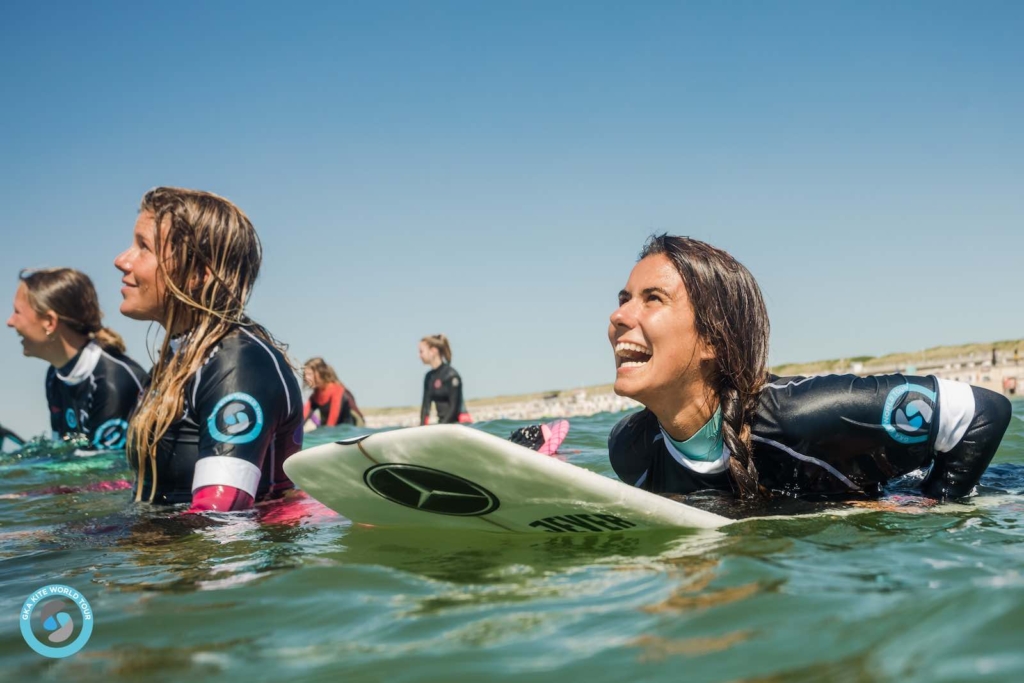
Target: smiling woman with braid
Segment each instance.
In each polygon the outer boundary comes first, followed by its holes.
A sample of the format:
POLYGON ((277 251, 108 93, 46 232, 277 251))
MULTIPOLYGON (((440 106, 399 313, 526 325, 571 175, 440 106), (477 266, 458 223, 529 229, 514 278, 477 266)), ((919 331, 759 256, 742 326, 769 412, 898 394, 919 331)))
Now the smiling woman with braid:
POLYGON ((767 366, 769 322, 760 290, 751 273, 726 252, 690 238, 663 235, 650 238, 619 297, 619 306, 610 317, 609 336, 616 358, 615 393, 638 400, 646 408, 620 421, 609 438, 610 462, 621 480, 655 493, 684 494, 706 489, 731 490, 744 499, 765 499, 778 495, 823 499, 875 498, 886 482, 921 468, 931 468, 921 485, 924 495, 941 500, 969 495, 993 457, 1011 417, 1010 403, 995 392, 931 376, 884 375, 860 377, 854 375, 780 378, 769 374, 767 366))
POLYGON ((248 217, 228 200, 206 192, 174 188, 155 188, 143 197, 131 247, 115 259, 115 266, 124 273, 120 312, 132 318, 157 322, 167 331, 151 373, 152 377, 131 420, 127 444, 129 459, 138 472, 136 499, 162 503, 191 503, 190 511, 247 509, 260 499, 277 495, 293 486, 281 468, 285 459, 301 448, 303 407, 297 380, 281 348, 274 338, 246 315, 245 308, 262 263, 260 242, 248 217))

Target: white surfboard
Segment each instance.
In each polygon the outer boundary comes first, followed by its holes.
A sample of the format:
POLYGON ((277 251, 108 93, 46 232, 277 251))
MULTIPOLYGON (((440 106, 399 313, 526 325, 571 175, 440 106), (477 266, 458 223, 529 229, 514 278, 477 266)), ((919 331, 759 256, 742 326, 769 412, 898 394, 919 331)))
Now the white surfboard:
POLYGON ((297 452, 286 460, 283 468, 292 480, 320 502, 353 521, 382 526, 518 533, 600 533, 662 529, 713 529, 742 521, 792 519, 796 517, 843 516, 872 512, 957 513, 1021 500, 1021 496, 989 495, 971 498, 969 503, 934 504, 925 499, 905 496, 864 503, 809 503, 787 498, 753 508, 711 491, 686 497, 690 505, 645 491, 466 426, 437 425, 370 434, 297 452))
POLYGON ((353 521, 378 525, 456 529, 510 533, 600 533, 668 528, 712 529, 728 524, 734 520, 655 495, 472 428, 455 425, 438 425, 383 432, 316 447, 291 455, 283 466, 289 477, 317 500, 353 521))

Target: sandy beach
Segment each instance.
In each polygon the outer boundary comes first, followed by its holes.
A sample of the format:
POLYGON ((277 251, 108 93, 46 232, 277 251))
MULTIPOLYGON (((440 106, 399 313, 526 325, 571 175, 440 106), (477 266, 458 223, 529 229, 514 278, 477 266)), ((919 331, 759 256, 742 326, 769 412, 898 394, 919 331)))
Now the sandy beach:
MULTIPOLYGON (((467 408, 475 422, 501 419, 520 420, 542 420, 550 418, 563 418, 592 415, 603 412, 620 412, 640 407, 636 401, 615 395, 610 385, 600 385, 569 390, 467 401, 467 408)), ((364 410, 367 426, 374 428, 415 426, 419 424, 419 407, 406 407, 402 408, 372 409, 364 410)))

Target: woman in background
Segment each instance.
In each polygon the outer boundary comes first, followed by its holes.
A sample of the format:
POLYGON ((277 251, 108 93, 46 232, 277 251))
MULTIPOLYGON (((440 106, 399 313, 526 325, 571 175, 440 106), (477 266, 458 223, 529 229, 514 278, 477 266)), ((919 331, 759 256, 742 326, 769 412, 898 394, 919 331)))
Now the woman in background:
POLYGON ((334 369, 319 356, 305 362, 303 376, 305 384, 314 391, 304 405, 304 420, 309 424, 311 420, 315 426, 330 427, 342 424, 361 426, 365 424, 365 419, 358 407, 352 394, 340 381, 334 369))
POLYGON ((462 382, 458 372, 450 365, 452 354, 449 342, 444 334, 425 336, 419 343, 419 356, 422 362, 432 368, 425 376, 423 400, 421 410, 421 425, 428 424, 431 404, 437 407, 438 423, 468 423, 473 422, 464 404, 462 382))
POLYGON ((21 271, 19 284, 14 299, 14 311, 6 323, 21 336, 24 355, 40 358, 50 363, 45 382, 52 431, 55 439, 82 434, 90 441, 84 450, 116 450, 124 447, 128 426, 128 418, 135 406, 147 376, 137 363, 125 355, 125 345, 120 335, 102 325, 102 315, 94 285, 88 276, 70 267, 21 271))

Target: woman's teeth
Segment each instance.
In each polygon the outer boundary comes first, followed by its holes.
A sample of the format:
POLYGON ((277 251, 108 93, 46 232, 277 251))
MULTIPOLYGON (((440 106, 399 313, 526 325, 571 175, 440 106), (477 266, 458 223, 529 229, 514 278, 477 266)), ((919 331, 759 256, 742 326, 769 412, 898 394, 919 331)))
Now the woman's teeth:
POLYGON ((635 343, 624 342, 620 342, 615 345, 615 354, 620 360, 620 367, 638 367, 647 363, 653 355, 647 348, 635 343))

